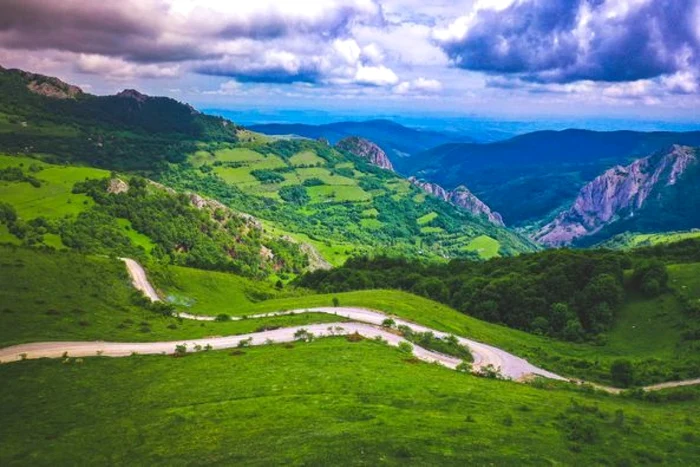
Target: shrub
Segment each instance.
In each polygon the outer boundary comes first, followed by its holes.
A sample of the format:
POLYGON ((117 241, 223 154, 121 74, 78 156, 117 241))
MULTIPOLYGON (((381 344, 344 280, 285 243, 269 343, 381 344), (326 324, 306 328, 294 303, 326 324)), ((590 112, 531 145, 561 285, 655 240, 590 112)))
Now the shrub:
POLYGON ((471 373, 472 371, 472 364, 468 362, 463 361, 456 367, 456 371, 466 373, 471 373))
POLYGON ((364 340, 364 337, 357 332, 353 332, 355 333, 349 334, 347 335, 346 340, 350 342, 358 342, 364 340))
POLYGON ((340 302, 338 298, 337 297, 333 297, 332 301, 333 305, 333 307, 338 307, 340 306, 340 302))
POLYGON ((412 346, 409 342, 403 341, 398 344, 398 348, 401 352, 405 353, 410 354, 413 352, 413 344, 412 346))
POLYGON ((175 350, 174 355, 176 358, 183 357, 187 354, 187 345, 185 344, 179 344, 175 346, 175 350))
POLYGON ((308 203, 310 200, 310 196, 309 196, 305 187, 298 185, 292 186, 286 186, 281 188, 278 193, 280 197, 285 201, 294 204, 302 205, 308 203))
POLYGON ((610 373, 611 379, 614 385, 625 388, 631 386, 634 381, 634 371, 633 364, 629 360, 623 359, 618 359, 611 364, 610 373))
POLYGON ((396 322, 392 319, 391 318, 387 318, 382 322, 381 326, 387 328, 393 328, 396 326, 396 322))
POLYGON ((280 183, 285 180, 284 176, 274 171, 265 169, 258 169, 250 172, 252 176, 258 180, 263 183, 280 183))
POLYGON ((294 334, 294 339, 297 341, 307 342, 311 342, 314 338, 314 335, 307 330, 302 328, 302 329, 297 330, 294 334))
POLYGON ((475 374, 480 377, 492 379, 504 379, 500 372, 500 368, 497 368, 490 364, 479 368, 479 370, 475 374))
POLYGON ((311 178, 304 180, 302 184, 306 187, 321 186, 325 185, 325 182, 319 178, 311 178))
POLYGON ((223 314, 218 314, 215 319, 215 321, 220 322, 227 322, 231 320, 231 319, 230 315, 222 313, 223 314))

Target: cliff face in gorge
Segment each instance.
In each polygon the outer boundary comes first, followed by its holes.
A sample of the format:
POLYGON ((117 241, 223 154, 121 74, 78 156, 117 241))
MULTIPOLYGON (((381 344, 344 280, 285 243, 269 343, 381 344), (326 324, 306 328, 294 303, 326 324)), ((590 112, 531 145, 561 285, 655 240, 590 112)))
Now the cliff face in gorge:
POLYGON ((392 164, 385 152, 378 146, 374 143, 363 138, 353 136, 343 139, 336 144, 336 148, 350 153, 368 160, 372 164, 381 168, 394 171, 394 169, 392 164))
POLYGON ((608 170, 582 188, 571 208, 561 213, 552 221, 534 235, 534 240, 548 246, 561 246, 570 244, 580 238, 595 234, 603 228, 619 221, 633 218, 649 201, 661 199, 665 188, 676 185, 688 168, 697 161, 695 149, 684 146, 675 145, 669 149, 638 160, 627 166, 617 166, 608 170))
POLYGON ((492 223, 499 226, 504 226, 503 220, 500 214, 493 211, 484 203, 464 186, 460 186, 449 192, 439 185, 432 183, 416 179, 415 177, 410 177, 409 181, 429 194, 437 197, 454 205, 462 208, 477 216, 485 216, 492 223))

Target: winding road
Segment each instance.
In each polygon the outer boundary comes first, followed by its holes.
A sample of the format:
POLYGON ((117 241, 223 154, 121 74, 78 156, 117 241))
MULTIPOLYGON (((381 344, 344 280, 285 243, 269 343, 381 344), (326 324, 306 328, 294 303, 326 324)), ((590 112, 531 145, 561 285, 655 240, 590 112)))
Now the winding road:
MULTIPOLYGON (((448 334, 374 310, 350 307, 318 307, 248 316, 246 320, 303 313, 323 313, 345 318, 352 321, 290 327, 241 335, 176 341, 142 343, 92 342, 47 342, 23 344, 0 349, 0 363, 37 358, 46 358, 102 356, 121 357, 136 354, 173 354, 180 348, 191 352, 206 348, 214 350, 233 348, 242 345, 262 345, 298 341, 298 331, 305 330, 317 337, 339 336, 357 333, 366 338, 384 340, 388 345, 396 346, 407 341, 393 330, 380 326, 389 317, 399 326, 407 326, 415 332, 432 332, 436 337, 445 338, 448 334)), ((477 370, 490 366, 498 370, 504 378, 520 381, 536 376, 564 381, 568 379, 533 365, 526 360, 498 348, 462 337, 456 336, 460 344, 470 349, 474 358, 473 369, 477 370)), ((142 266, 132 259, 122 258, 127 267, 134 286, 153 301, 160 301, 158 294, 150 283, 142 266)), ((414 357, 427 362, 436 363, 454 369, 461 363, 460 359, 429 350, 412 344, 414 357)), ((662 383, 642 388, 650 391, 674 387, 700 384, 700 379, 662 383)), ((214 317, 179 313, 180 318, 204 321, 214 321, 214 317)), ((613 393, 619 393, 621 389, 597 385, 593 387, 613 393)), ((233 317, 233 321, 244 318, 233 317)))

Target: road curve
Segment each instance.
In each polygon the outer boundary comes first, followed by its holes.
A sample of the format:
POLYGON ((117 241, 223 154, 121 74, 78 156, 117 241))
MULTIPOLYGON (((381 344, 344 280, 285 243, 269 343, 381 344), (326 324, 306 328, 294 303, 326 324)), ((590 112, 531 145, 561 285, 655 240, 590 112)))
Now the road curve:
POLYGON ((131 278, 133 286, 138 290, 139 290, 152 301, 161 301, 153 286, 149 282, 145 271, 141 265, 132 259, 126 258, 120 258, 126 265, 131 278))
MULTIPOLYGON (((565 380, 565 378, 531 364, 524 359, 513 355, 498 348, 462 337, 456 336, 460 344, 469 348, 474 358, 473 366, 475 370, 488 366, 498 369, 503 376, 510 379, 519 380, 535 375, 560 380, 565 380)), ((265 318, 303 313, 322 313, 339 316, 356 322, 379 326, 388 318, 393 319, 397 326, 408 326, 415 332, 432 332, 436 337, 445 338, 448 334, 374 310, 352 307, 319 307, 261 314, 247 317, 246 319, 265 318)), ((122 258, 131 276, 134 287, 141 291, 150 299, 156 301, 160 300, 155 289, 148 280, 145 271, 136 261, 126 258, 122 258)), ((179 313, 180 318, 204 321, 213 321, 216 317, 208 316, 199 316, 186 313, 179 313)), ((234 321, 242 318, 232 317, 234 321)))
MULTIPOLYGON (((189 352, 210 349, 214 350, 245 346, 250 346, 297 341, 296 332, 305 330, 317 337, 341 336, 355 333, 374 339, 380 338, 390 345, 395 346, 407 341, 391 329, 380 326, 389 317, 399 326, 407 326, 416 332, 431 332, 441 339, 450 335, 374 310, 344 307, 320 307, 300 310, 276 312, 250 316, 245 319, 250 319, 289 315, 299 313, 324 313, 346 318, 353 321, 292 327, 233 336, 162 342, 142 343, 92 342, 48 342, 23 344, 0 349, 0 364, 25 359, 98 356, 121 357, 136 354, 176 354, 179 348, 184 348, 189 352)), ((477 370, 490 365, 498 369, 503 377, 519 381, 523 381, 534 375, 563 381, 567 379, 531 364, 525 360, 495 347, 465 338, 456 336, 459 342, 470 349, 474 357, 473 368, 477 370)), ((160 301, 156 291, 150 283, 143 268, 134 260, 123 258, 131 277, 133 285, 153 301, 160 301)), ((455 369, 461 363, 459 359, 413 345, 412 353, 418 359, 455 369)), ((700 378, 689 380, 668 382, 642 387, 645 392, 700 384, 700 378)), ((213 322, 214 317, 180 313, 181 318, 213 322)), ((592 384, 597 389, 616 394, 621 393, 622 389, 592 384)), ((234 316, 232 320, 244 319, 234 316)), ((581 380, 578 384, 587 384, 581 380)))

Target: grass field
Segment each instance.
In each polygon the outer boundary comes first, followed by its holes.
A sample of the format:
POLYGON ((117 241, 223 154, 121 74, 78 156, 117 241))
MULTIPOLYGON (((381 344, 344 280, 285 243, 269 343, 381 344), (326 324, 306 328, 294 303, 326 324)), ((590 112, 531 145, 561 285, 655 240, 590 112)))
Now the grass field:
MULTIPOLYGON (((337 317, 326 315, 300 315, 259 320, 246 320, 234 322, 196 322, 166 317, 136 305, 133 299, 134 291, 122 262, 105 258, 89 258, 69 252, 46 253, 20 248, 0 246, 1 257, 0 270, 0 346, 6 346, 20 343, 42 341, 75 340, 151 341, 185 339, 218 335, 228 335, 252 332, 264 326, 285 326, 340 321, 337 317)), ((240 282, 230 277, 198 282, 201 291, 214 284, 234 286, 224 295, 229 298, 240 282)), ((208 307, 201 310, 235 314, 236 309, 224 308, 214 310, 215 302, 208 302, 208 307)), ((187 274, 182 280, 193 281, 197 274, 187 274)), ((224 296, 220 294, 212 294, 212 298, 224 296)), ((253 302, 249 301, 246 306, 253 307, 253 302)))
MULTIPOLYGON (((700 407, 695 401, 652 403, 557 389, 544 389, 464 375, 433 365, 413 362, 398 350, 372 341, 352 343, 338 337, 289 347, 273 345, 236 351, 203 352, 182 358, 137 356, 119 359, 92 358, 64 363, 58 360, 28 361, 0 366, 0 417, 0 465, 67 465, 78 459, 85 465, 235 465, 585 465, 694 464, 700 454, 696 428, 700 407)), ((697 388, 684 392, 698 395, 697 388)))
POLYGON ((434 212, 431 212, 417 219, 418 224, 421 225, 426 225, 430 223, 438 217, 438 214, 434 212))
POLYGON ((317 155, 315 152, 308 150, 310 151, 304 151, 294 155, 289 160, 291 164, 295 166, 325 164, 325 160, 317 155))
POLYGON ((700 238, 700 230, 695 229, 690 231, 671 232, 648 234, 637 234, 633 233, 618 235, 600 245, 603 247, 612 248, 627 249, 671 243, 694 238, 700 238))
MULTIPOLYGON (((691 345, 685 345, 680 337, 685 321, 675 297, 670 292, 652 300, 631 297, 619 311, 616 325, 611 330, 604 345, 571 343, 531 334, 479 320, 433 301, 400 291, 390 290, 372 290, 333 294, 319 294, 273 299, 256 302, 234 299, 236 306, 226 306, 231 287, 224 280, 217 285, 201 283, 188 274, 173 279, 163 290, 186 290, 182 297, 194 296, 200 310, 217 310, 222 305, 226 307, 224 312, 234 315, 243 315, 331 305, 335 296, 342 306, 355 306, 381 310, 435 329, 453 333, 497 346, 524 357, 545 368, 567 376, 587 379, 609 384, 609 368, 614 360, 624 357, 640 362, 654 361, 654 365, 638 376, 648 382, 656 382, 699 375, 700 359, 691 345)), ((684 265, 671 267, 672 282, 675 287, 694 286, 700 298, 700 284, 694 271, 700 272, 700 265, 684 265)))
POLYGON ((47 164, 31 158, 0 155, 0 168, 14 166, 21 166, 26 170, 32 165, 40 166, 41 171, 31 174, 42 182, 41 186, 37 188, 28 183, 8 182, 0 182, 0 199, 14 206, 19 216, 26 220, 42 216, 48 218, 59 218, 64 216, 77 214, 94 203, 88 196, 81 194, 71 194, 74 183, 90 178, 104 178, 109 176, 109 172, 97 169, 71 166, 65 167, 47 164))
POLYGON ((488 236, 482 235, 471 240, 464 250, 478 253, 481 258, 488 259, 499 256, 500 244, 498 241, 488 236))

